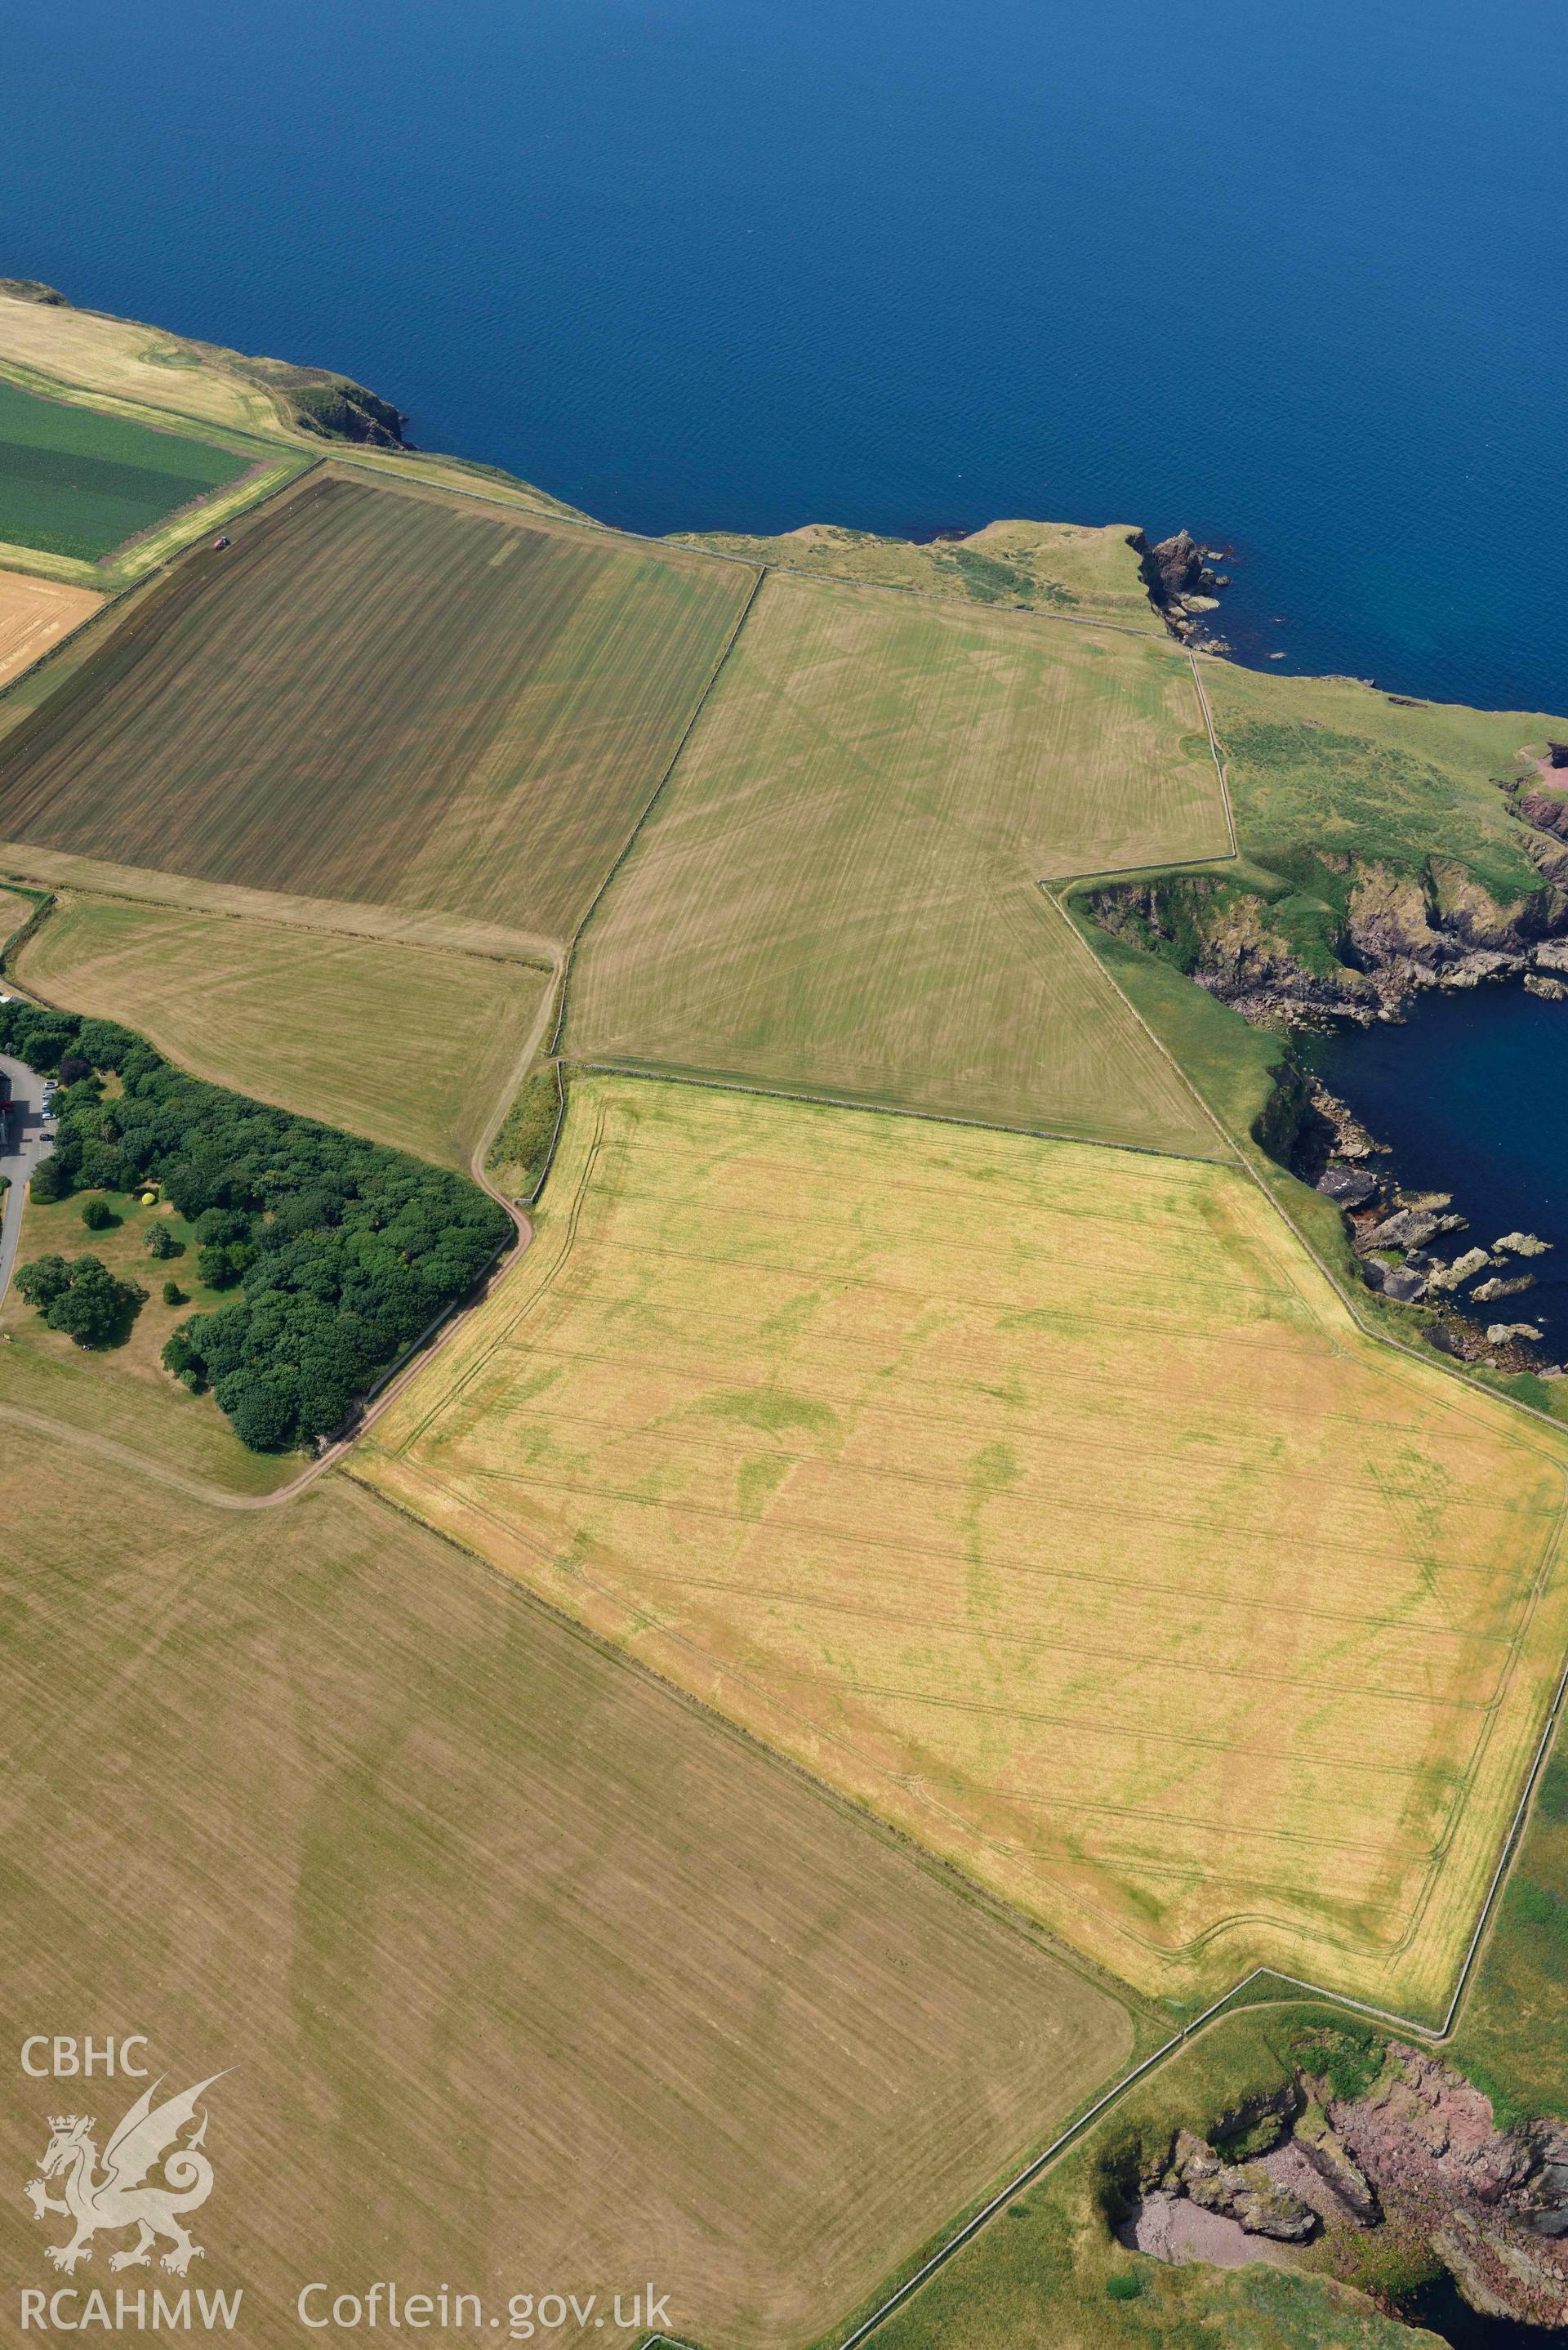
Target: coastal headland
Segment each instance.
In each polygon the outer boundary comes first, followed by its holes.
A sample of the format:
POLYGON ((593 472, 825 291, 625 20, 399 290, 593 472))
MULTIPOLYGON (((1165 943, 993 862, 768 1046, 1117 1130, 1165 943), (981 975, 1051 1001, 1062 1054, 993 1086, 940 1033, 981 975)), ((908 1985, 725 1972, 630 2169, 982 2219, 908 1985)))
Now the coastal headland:
POLYGON ((0 284, 0 620, 42 585, 77 597, 0 690, 0 875, 19 891, 3 1016, 51 1083, 55 1172, 34 1177, 0 1335, 6 1579, 32 1629, 16 1686, 16 1786, 47 1785, 55 1851, 18 1850, 12 1949, 19 1996, 113 1997, 176 2063, 195 2042, 260 2085, 244 2177, 255 2299, 283 2311, 299 2231, 331 2272, 385 2274, 384 2246, 493 2290, 525 2241, 566 2292, 657 2266, 679 2339, 719 2350, 890 2341, 1065 2343, 1089 2293, 1111 2345, 1220 2324, 1240 2342, 1396 2343, 1440 2272, 1480 2311, 1568 2316, 1561 1767, 1550 1759, 1568 1648, 1568 1384, 1525 1338, 1456 1347, 1466 1295, 1523 1324, 1529 1232, 1470 1267, 1447 1206, 1403 1195, 1294 1047, 1303 1023, 1394 1020, 1417 990, 1511 983, 1568 995, 1568 718, 1466 709, 1240 666, 1214 649, 1215 551, 1115 525, 1010 521, 918 546, 817 521, 781 536, 638 538, 493 471, 406 447, 396 407, 331 370, 252 359, 0 284), (1178 2241, 1274 2248, 1267 2268, 1151 2258, 1178 2241), (161 1793, 105 1771, 157 1740, 161 1793))

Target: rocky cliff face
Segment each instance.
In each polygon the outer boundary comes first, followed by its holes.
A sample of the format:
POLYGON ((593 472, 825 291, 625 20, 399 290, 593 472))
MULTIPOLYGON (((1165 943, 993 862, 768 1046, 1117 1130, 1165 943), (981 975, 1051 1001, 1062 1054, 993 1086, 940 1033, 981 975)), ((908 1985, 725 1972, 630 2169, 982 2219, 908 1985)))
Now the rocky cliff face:
POLYGON ((1390 2042, 1383 2072, 1366 2097, 1336 2100, 1325 2084, 1303 2078, 1303 2086, 1315 2091, 1328 2124, 1389 2211, 1419 2230, 1451 2273, 1463 2297, 1480 2313, 1551 2327, 1568 2324, 1568 2125, 1536 2120, 1507 2132, 1496 2129, 1490 2100, 1458 2072, 1420 2050, 1390 2042))
POLYGON ((1247 2159, 1226 2158, 1226 2116, 1213 2126, 1220 2147, 1185 2127, 1145 2156, 1136 2185, 1142 2202, 1189 2202, 1232 2220, 1246 2235, 1323 2247, 1316 2257, 1343 2280, 1388 2295, 1446 2266, 1465 2300, 1480 2314, 1545 2326, 1568 2324, 1568 2125, 1538 2120, 1501 2132, 1485 2095, 1454 2069, 1411 2045, 1375 2043, 1352 2095, 1333 2062, 1320 2074, 1309 2052, 1277 2096, 1252 2115, 1243 2140, 1247 2159), (1386 2280, 1403 2272, 1407 2285, 1390 2288, 1386 2280))
POLYGON ((287 402, 296 422, 306 430, 330 438, 389 448, 408 447, 401 430, 409 420, 392 405, 349 379, 323 371, 284 368, 270 382, 287 402))
POLYGON ((1327 1014, 1361 1021, 1397 1016, 1400 1005, 1421 988, 1465 989, 1497 978, 1560 973, 1561 940, 1568 931, 1568 889, 1551 888, 1508 903, 1499 903, 1460 867, 1434 857, 1422 873, 1399 872, 1379 862, 1347 866, 1339 879, 1343 916, 1324 925, 1309 951, 1287 934, 1271 901, 1213 875, 1099 891, 1089 901, 1104 926, 1175 961, 1199 984, 1256 1023, 1281 1025, 1327 1014))
POLYGON ((1142 574, 1151 600, 1174 635, 1185 642, 1202 643, 1214 652, 1229 649, 1209 632, 1203 617, 1217 608, 1216 589, 1228 584, 1227 577, 1210 567, 1210 550, 1203 549, 1185 528, 1150 547, 1141 532, 1131 542, 1140 556, 1142 574))

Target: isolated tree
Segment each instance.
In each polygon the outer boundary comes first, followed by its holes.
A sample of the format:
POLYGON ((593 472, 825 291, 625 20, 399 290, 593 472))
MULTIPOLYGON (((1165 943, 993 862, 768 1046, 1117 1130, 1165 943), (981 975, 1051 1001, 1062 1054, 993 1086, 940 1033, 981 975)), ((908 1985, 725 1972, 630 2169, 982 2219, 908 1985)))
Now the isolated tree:
POLYGON ((67 1334, 84 1348, 107 1346, 123 1336, 146 1294, 139 1284, 116 1278, 99 1258, 85 1254, 67 1263, 57 1256, 39 1260, 18 1275, 18 1284, 28 1300, 38 1306, 47 1326, 67 1334))
POLYGON ((156 1260, 162 1261, 173 1258, 182 1253, 182 1243, 177 1241, 166 1222, 155 1222, 147 1234, 146 1246, 148 1253, 156 1260))
POLYGON ((91 1231, 103 1231, 114 1226, 118 1221, 106 1200, 96 1196, 86 1201, 80 1211, 82 1223, 91 1231))

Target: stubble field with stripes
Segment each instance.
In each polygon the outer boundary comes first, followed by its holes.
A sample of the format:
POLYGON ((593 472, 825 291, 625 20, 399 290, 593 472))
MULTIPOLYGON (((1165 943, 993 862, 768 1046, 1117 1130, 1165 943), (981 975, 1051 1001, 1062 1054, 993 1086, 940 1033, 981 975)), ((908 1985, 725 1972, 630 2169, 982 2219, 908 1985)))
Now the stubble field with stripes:
POLYGON ((571 976, 564 1049, 583 1061, 655 1067, 1013 1126, 1210 1156, 1216 1133, 1040 886, 1105 867, 1224 856, 1230 843, 1222 795, 1189 662, 1169 643, 1024 614, 992 614, 872 588, 770 575, 659 800, 583 937, 571 976))
POLYGON ((0 772, 0 837, 121 864, 265 890, 460 913, 557 943, 568 936, 658 785, 756 584, 748 566, 664 552, 428 492, 382 488, 322 471, 234 528, 232 546, 190 556, 10 742, 0 772))
POLYGON ((937 1850, 1149 1992, 1196 2000, 1264 1962, 1407 2012, 1441 2008, 1561 1660, 1568 1601, 1557 1554, 1565 1493, 1562 1455, 1509 1411, 1367 1340, 1262 1193, 1240 1170, 618 1076, 577 1082, 535 1241, 522 1265, 358 1448, 356 1471, 937 1850))

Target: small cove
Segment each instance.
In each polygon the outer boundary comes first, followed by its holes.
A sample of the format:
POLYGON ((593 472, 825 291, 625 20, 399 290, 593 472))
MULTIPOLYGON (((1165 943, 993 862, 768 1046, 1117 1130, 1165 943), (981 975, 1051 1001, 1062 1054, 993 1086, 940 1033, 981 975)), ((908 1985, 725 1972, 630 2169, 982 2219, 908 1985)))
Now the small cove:
POLYGON ((1428 993, 1413 1001, 1402 1024, 1342 1028, 1302 1041, 1302 1057, 1393 1154, 1373 1167, 1392 1171, 1407 1191, 1447 1191, 1470 1229, 1442 1244, 1447 1254, 1475 1244, 1490 1249, 1500 1234, 1532 1231, 1552 1246, 1545 1257, 1508 1269, 1534 1272, 1534 1286, 1489 1310, 1501 1319, 1529 1319, 1542 1328, 1542 1355, 1559 1362, 1568 1356, 1568 1003, 1545 1000, 1511 984, 1458 993, 1428 993))

